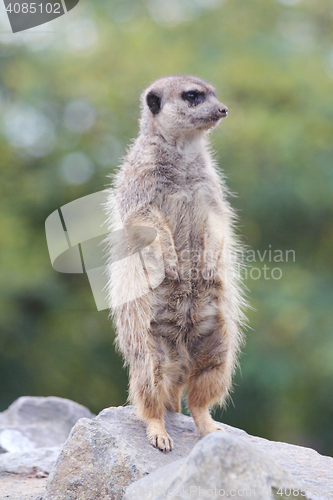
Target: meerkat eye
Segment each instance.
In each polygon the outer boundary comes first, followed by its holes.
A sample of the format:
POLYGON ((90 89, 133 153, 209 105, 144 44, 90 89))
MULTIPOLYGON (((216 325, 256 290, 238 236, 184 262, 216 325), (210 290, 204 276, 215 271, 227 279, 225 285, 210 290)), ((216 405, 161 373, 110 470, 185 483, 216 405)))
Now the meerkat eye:
POLYGON ((205 96, 204 92, 196 91, 198 90, 192 90, 194 91, 183 92, 182 95, 182 99, 189 102, 192 105, 197 105, 201 103, 205 100, 205 96))

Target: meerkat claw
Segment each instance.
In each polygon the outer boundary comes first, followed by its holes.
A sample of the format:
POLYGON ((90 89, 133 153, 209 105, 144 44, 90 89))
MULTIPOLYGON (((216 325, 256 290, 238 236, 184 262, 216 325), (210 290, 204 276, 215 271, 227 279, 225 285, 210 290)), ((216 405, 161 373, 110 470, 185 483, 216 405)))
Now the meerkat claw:
POLYGON ((155 435, 151 436, 148 438, 151 445, 156 448, 165 453, 172 451, 174 448, 173 440, 166 434, 167 435, 155 435))

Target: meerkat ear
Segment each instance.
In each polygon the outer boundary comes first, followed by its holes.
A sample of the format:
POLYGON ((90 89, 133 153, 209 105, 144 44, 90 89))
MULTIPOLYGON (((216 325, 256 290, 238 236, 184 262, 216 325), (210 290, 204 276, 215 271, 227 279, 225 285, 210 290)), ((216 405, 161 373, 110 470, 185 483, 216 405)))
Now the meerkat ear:
POLYGON ((156 115, 160 111, 161 107, 161 98, 156 92, 152 91, 150 91, 147 96, 146 98, 147 104, 152 114, 156 115))

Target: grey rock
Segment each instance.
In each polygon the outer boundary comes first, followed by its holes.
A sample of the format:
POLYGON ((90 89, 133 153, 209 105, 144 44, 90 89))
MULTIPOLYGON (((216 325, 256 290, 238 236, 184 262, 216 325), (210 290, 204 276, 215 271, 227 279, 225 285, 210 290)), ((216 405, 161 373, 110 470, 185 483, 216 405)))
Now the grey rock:
POLYGON ((60 452, 62 447, 75 423, 82 417, 90 418, 94 416, 87 408, 69 400, 55 397, 22 397, 17 400, 6 410, 0 414, 0 499, 24 500, 41 498, 41 492, 44 494, 47 477, 60 452))
POLYGON ((65 500, 84 499, 86 494, 90 500, 122 499, 126 487, 132 482, 155 470, 180 458, 186 457, 199 438, 192 419, 179 414, 167 413, 166 418, 166 428, 173 436, 177 436, 177 447, 171 454, 164 454, 152 447, 148 442, 144 425, 135 415, 135 411, 132 406, 104 409, 97 417, 91 420, 81 419, 74 427, 50 475, 45 500, 65 500), (184 425, 184 418, 187 425, 184 425))
POLYGON ((259 500, 275 499, 275 493, 282 496, 292 490, 306 500, 305 493, 299 483, 275 461, 255 446, 241 437, 237 437, 227 433, 217 432, 203 438, 194 448, 186 459, 179 460, 130 485, 123 500, 140 500, 147 498, 154 500, 177 498, 184 500, 199 498, 203 500, 209 500, 220 497, 231 497, 238 499, 249 496, 259 500))
MULTIPOLYGON (((146 437, 144 424, 136 417, 133 407, 120 407, 103 410, 96 418, 90 420, 82 419, 74 427, 49 477, 45 500, 80 500, 84 498, 91 500, 110 500, 123 498, 127 486, 139 479, 151 474, 147 479, 162 478, 167 472, 170 479, 184 467, 185 459, 200 439, 192 418, 180 414, 166 413, 166 427, 175 443, 175 450, 168 454, 164 454, 150 446, 146 437)), ((221 448, 230 449, 230 453, 223 463, 234 464, 237 470, 243 470, 244 478, 250 483, 251 473, 268 463, 258 481, 271 487, 270 480, 282 481, 285 486, 293 484, 302 491, 306 491, 308 498, 319 500, 332 498, 333 470, 333 458, 321 456, 313 450, 297 446, 274 442, 251 436, 242 431, 220 423, 220 428, 225 430, 226 434, 216 438, 216 433, 203 439, 198 450, 208 450, 218 438, 221 448), (275 472, 272 476, 268 474, 269 470, 275 472), (246 456, 246 460, 241 457, 246 456)), ((200 451, 204 468, 210 461, 214 463, 214 454, 205 460, 205 453, 200 451)), ((274 491, 269 489, 270 495, 262 498, 274 498, 274 491)), ((276 499, 284 500, 284 497, 275 492, 276 499)), ((202 478, 206 472, 201 471, 202 478)), ((216 458, 218 464, 221 457, 216 458)), ((223 471, 222 465, 217 466, 223 471)), ((216 487, 212 482, 211 487, 216 487)))
POLYGON ((23 474, 30 474, 32 471, 37 472, 41 471, 49 474, 61 451, 61 447, 59 445, 58 447, 42 448, 26 452, 7 453, 0 455, 0 473, 23 474))
POLYGON ((30 470, 41 470, 49 472, 72 428, 79 418, 91 418, 95 416, 85 407, 69 400, 56 397, 22 397, 17 400, 6 410, 0 414, 0 446, 3 451, 0 455, 0 472, 15 473, 26 473, 30 470))
POLYGON ((17 400, 6 410, 0 414, 0 447, 6 451, 11 452, 25 452, 34 450, 41 447, 50 447, 59 446, 63 444, 67 438, 71 429, 80 417, 92 418, 94 415, 85 407, 69 400, 56 397, 22 397, 17 400))

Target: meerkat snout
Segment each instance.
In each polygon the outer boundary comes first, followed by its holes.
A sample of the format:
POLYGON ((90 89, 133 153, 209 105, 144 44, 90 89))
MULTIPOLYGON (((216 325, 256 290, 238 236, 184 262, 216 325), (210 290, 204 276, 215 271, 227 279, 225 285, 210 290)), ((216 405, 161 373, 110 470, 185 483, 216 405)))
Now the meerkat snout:
POLYGON ((220 107, 218 110, 218 112, 223 116, 221 117, 226 117, 228 114, 228 108, 224 106, 225 107, 220 107))
POLYGON ((217 121, 227 116, 228 114, 228 109, 224 104, 220 103, 219 104, 216 110, 215 108, 211 115, 211 119, 214 121, 217 121))

